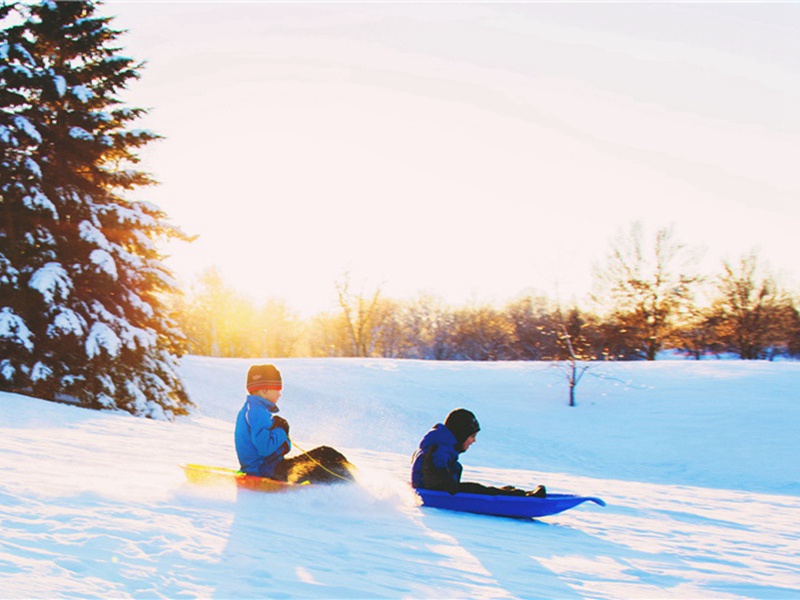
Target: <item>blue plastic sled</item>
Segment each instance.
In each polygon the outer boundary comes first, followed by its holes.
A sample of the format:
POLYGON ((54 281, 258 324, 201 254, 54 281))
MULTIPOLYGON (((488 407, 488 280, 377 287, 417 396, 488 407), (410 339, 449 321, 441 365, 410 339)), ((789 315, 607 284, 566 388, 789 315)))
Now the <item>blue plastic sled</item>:
POLYGON ((601 506, 606 506, 605 502, 601 498, 561 494, 548 494, 545 498, 510 496, 495 496, 467 493, 457 493, 452 495, 448 492, 423 489, 414 489, 423 506, 444 509, 455 511, 506 517, 531 518, 553 515, 567 510, 587 501, 593 502, 601 506))

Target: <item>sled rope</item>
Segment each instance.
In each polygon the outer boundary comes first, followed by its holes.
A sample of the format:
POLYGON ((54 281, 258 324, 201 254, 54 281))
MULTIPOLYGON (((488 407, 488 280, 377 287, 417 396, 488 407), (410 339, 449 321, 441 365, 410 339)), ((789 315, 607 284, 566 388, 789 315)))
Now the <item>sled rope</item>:
POLYGON ((293 439, 289 438, 292 445, 302 452, 304 454, 314 463, 330 474, 344 481, 349 481, 348 479, 337 473, 331 470, 326 467, 312 456, 304 449, 301 446, 297 445, 293 439))

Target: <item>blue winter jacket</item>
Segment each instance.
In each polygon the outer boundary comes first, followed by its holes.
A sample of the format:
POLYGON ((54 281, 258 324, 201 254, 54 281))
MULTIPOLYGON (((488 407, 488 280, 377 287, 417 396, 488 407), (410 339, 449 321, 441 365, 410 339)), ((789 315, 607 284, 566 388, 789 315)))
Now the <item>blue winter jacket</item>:
POLYGON ((443 424, 439 423, 434 426, 422 439, 412 459, 411 483, 414 488, 439 489, 450 491, 454 491, 460 481, 463 469, 458 459, 460 453, 457 449, 457 440, 451 431, 443 424))
POLYGON ((286 432, 281 428, 272 429, 273 420, 272 413, 277 413, 279 409, 275 404, 257 395, 248 395, 242 408, 238 413, 235 429, 235 446, 240 465, 240 470, 250 475, 256 475, 264 477, 272 477, 276 467, 291 448, 291 442, 286 432))

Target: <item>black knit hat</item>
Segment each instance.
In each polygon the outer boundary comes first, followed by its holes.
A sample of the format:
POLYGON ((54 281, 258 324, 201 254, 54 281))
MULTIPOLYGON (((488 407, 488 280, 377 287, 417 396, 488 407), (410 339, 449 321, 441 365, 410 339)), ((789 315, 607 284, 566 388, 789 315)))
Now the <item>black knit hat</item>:
POLYGON ((273 389, 282 390, 282 379, 279 371, 273 364, 264 364, 262 365, 253 365, 248 369, 246 386, 247 390, 251 394, 259 390, 268 389, 273 389))
POLYGON ((456 439, 458 446, 463 445, 464 441, 472 435, 476 433, 481 429, 475 415, 470 411, 462 408, 458 408, 450 412, 445 421, 444 425, 452 432, 456 439))

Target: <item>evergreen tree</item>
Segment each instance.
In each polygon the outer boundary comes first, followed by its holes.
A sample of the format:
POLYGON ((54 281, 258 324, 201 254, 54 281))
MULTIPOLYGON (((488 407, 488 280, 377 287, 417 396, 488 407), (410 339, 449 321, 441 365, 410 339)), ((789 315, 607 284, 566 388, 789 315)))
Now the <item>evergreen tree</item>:
POLYGON ((123 106, 116 94, 139 75, 140 64, 121 56, 114 42, 122 33, 109 27, 111 19, 96 17, 94 2, 49 2, 18 6, 16 16, 8 6, 0 9, 0 226, 0 389, 18 391, 53 400, 72 399, 87 407, 120 409, 150 417, 168 417, 184 413, 191 404, 176 370, 178 358, 183 351, 184 339, 165 309, 164 298, 177 290, 165 265, 157 243, 169 237, 184 237, 157 207, 127 197, 132 190, 155 182, 137 167, 139 149, 159 136, 129 126, 146 111, 123 106))

